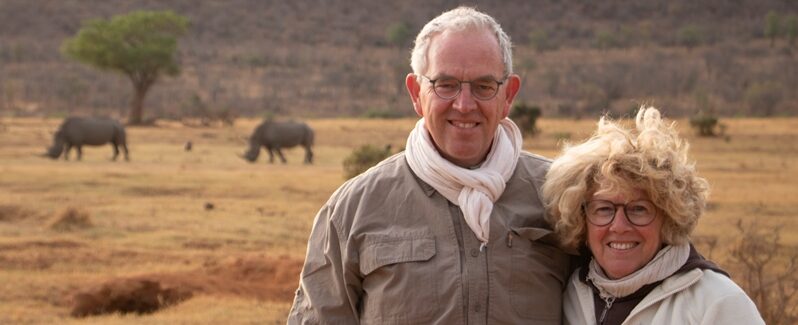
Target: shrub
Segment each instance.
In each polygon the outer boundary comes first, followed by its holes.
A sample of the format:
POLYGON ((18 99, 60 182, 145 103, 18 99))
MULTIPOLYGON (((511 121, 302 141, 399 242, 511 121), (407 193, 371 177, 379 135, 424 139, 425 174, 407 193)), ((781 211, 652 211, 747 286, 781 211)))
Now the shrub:
POLYGON ((556 50, 558 47, 552 39, 550 38, 548 33, 544 30, 539 29, 533 31, 529 33, 529 41, 533 48, 538 52, 543 52, 551 50, 556 50))
POLYGON ((763 116, 772 116, 775 112, 775 108, 783 99, 782 87, 779 83, 772 81, 768 81, 764 82, 758 82, 754 83, 747 88, 744 95, 745 99, 748 103, 753 113, 763 116))
POLYGON ((616 37, 612 32, 604 30, 605 31, 599 31, 595 36, 594 42, 594 46, 599 49, 604 50, 611 48, 618 47, 619 43, 616 37))
POLYGON ((677 35, 677 39, 679 44, 685 47, 690 50, 696 46, 700 45, 702 41, 702 33, 700 29, 696 26, 692 25, 688 25, 683 27, 678 30, 677 35))
POLYGON ((344 172, 346 180, 352 178, 362 173, 391 155, 391 144, 385 146, 385 148, 381 149, 375 146, 369 145, 364 145, 356 149, 344 160, 343 165, 344 172))
POLYGON ((404 47, 412 39, 413 35, 410 27, 408 23, 402 22, 398 22, 390 25, 386 30, 386 39, 388 43, 394 46, 400 47, 404 47))
POLYGON ((387 109, 370 108, 360 115, 365 118, 382 119, 392 119, 406 117, 403 113, 395 110, 387 109))
POLYGON ((714 136, 718 133, 715 132, 718 125, 719 120, 716 116, 708 114, 700 113, 698 115, 691 118, 690 120, 690 124, 696 131, 699 136, 707 137, 714 136))
POLYGON ((561 143, 565 141, 570 141, 572 137, 572 133, 570 132, 556 132, 552 134, 552 137, 558 142, 556 143, 561 143))
POLYGON ((773 47, 775 43, 776 38, 780 35, 781 31, 781 24, 779 15, 774 11, 770 11, 767 15, 765 21, 765 25, 763 33, 765 37, 770 38, 770 46, 773 47))
POLYGON ((787 246, 780 243, 780 234, 778 226, 768 229, 763 229, 755 223, 748 225, 744 225, 739 219, 736 226, 740 234, 737 242, 730 251, 732 262, 739 267, 741 276, 737 279, 742 287, 754 302, 766 324, 795 324, 798 320, 798 303, 796 303, 796 293, 798 293, 798 249, 793 246, 787 246))
POLYGON ((790 15, 785 21, 785 25, 784 27, 789 46, 791 47, 794 45, 796 37, 798 37, 798 18, 794 15, 790 15))
POLYGON ((525 103, 522 102, 514 104, 509 117, 520 127, 523 136, 529 136, 537 134, 539 130, 537 128, 536 124, 537 120, 541 115, 541 109, 537 106, 530 106, 525 103))

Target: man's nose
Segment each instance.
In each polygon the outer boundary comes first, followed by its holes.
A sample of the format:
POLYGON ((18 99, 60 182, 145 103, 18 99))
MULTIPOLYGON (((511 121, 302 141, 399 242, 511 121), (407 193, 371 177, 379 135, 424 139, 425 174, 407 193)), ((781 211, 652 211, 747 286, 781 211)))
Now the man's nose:
POLYGON ((460 92, 455 98, 453 104, 453 108, 461 112, 468 112, 473 110, 477 108, 477 104, 476 100, 473 96, 471 90, 471 83, 462 83, 460 92))

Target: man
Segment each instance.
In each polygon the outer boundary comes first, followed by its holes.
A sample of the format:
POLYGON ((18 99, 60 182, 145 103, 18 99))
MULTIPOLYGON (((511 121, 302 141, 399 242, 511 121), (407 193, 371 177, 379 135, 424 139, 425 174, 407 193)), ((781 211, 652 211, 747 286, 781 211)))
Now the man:
POLYGON ((288 324, 372 324, 560 324, 562 291, 568 275, 568 258, 554 246, 539 192, 550 160, 521 151, 521 134, 513 122, 505 118, 520 87, 520 78, 512 72, 510 41, 499 25, 489 16, 470 8, 462 7, 444 13, 427 24, 417 37, 411 60, 413 72, 406 77, 406 84, 415 110, 421 118, 408 138, 405 152, 393 156, 339 188, 317 215, 309 241, 307 256, 288 324))

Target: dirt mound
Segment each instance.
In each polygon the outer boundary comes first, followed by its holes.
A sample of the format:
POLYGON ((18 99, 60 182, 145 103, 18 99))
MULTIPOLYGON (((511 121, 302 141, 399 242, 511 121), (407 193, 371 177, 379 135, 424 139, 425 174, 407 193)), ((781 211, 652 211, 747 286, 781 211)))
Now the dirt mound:
POLYGON ((74 207, 67 207, 56 213, 53 216, 48 222, 47 227, 54 230, 63 231, 68 231, 89 228, 93 225, 92 224, 89 214, 89 212, 83 209, 74 207))
POLYGON ((237 258, 231 262, 209 264, 198 270, 177 273, 144 275, 126 279, 118 279, 107 282, 96 288, 80 292, 72 296, 72 306, 71 315, 78 317, 108 313, 150 313, 162 308, 178 303, 195 295, 232 295, 261 300, 282 301, 291 301, 294 291, 297 287, 302 261, 284 256, 275 258, 261 256, 257 257, 237 258))
POLYGON ((162 288, 161 284, 155 281, 139 279, 125 279, 104 284, 97 290, 75 294, 71 315, 75 317, 82 317, 116 312, 125 313, 150 313, 167 306, 175 304, 191 297, 192 293, 176 288, 162 288))

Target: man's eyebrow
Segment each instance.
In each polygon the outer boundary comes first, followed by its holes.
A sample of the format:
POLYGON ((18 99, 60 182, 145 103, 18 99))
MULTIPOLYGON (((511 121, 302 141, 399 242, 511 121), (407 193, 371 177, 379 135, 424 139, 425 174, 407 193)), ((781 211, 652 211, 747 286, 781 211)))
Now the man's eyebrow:
MULTIPOLYGON (((472 79, 469 79, 473 81, 480 80, 499 80, 494 76, 490 74, 486 74, 472 79)), ((431 78, 432 80, 449 79, 455 79, 460 80, 457 78, 453 76, 443 73, 431 78)), ((462 81, 469 81, 467 80, 461 80, 462 81)))

